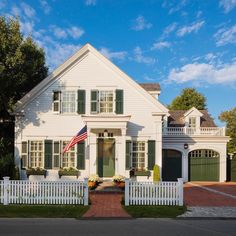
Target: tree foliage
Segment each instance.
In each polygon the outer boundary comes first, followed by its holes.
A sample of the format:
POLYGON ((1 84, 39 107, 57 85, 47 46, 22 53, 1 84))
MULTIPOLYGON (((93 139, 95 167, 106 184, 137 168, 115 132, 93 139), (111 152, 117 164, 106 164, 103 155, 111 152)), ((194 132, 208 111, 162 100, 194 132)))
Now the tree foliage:
POLYGON ((0 120, 10 119, 9 113, 12 109, 14 104, 37 84, 47 76, 48 69, 45 65, 45 55, 43 49, 39 48, 36 44, 31 37, 24 38, 20 31, 19 19, 12 18, 0 17, 0 120))
POLYGON ((222 112, 219 117, 220 120, 224 122, 226 122, 226 133, 231 139, 228 143, 227 145, 228 153, 232 153, 236 152, 236 107, 231 110, 222 112))
POLYGON ((196 109, 202 110, 206 109, 206 100, 205 96, 197 91, 196 89, 192 88, 186 88, 184 89, 183 89, 180 95, 176 97, 168 107, 171 110, 188 110, 193 107, 198 108, 196 109))

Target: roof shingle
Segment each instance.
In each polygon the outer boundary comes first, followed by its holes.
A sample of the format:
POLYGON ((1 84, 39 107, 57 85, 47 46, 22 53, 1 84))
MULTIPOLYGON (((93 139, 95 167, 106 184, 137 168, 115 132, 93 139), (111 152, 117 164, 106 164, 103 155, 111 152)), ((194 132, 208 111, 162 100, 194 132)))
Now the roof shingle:
MULTIPOLYGON (((184 122, 184 113, 187 111, 185 110, 171 110, 173 111, 169 111, 170 116, 168 118, 168 126, 171 127, 183 127, 185 125, 184 122)), ((198 110, 204 115, 201 118, 201 127, 216 127, 216 123, 215 125, 213 118, 210 115, 207 110, 198 110)))

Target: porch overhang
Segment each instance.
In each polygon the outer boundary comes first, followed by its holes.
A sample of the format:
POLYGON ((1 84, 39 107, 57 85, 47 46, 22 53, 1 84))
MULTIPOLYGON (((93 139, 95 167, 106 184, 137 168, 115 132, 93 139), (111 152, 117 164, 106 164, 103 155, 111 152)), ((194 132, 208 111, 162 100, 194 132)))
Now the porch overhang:
POLYGON ((108 129, 121 130, 121 131, 126 133, 127 125, 127 124, 131 117, 131 115, 115 115, 117 116, 111 115, 102 116, 100 115, 89 115, 91 116, 82 115, 82 120, 83 118, 84 123, 86 123, 88 129, 91 130, 108 129))

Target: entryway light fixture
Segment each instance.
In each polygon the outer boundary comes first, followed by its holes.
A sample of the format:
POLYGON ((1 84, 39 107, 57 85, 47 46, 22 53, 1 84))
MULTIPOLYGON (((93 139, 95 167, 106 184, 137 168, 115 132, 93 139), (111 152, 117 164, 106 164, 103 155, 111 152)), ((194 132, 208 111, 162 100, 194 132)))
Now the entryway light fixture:
POLYGON ((108 130, 106 128, 104 131, 104 136, 105 138, 108 137, 108 130))
POLYGON ((187 143, 184 144, 184 149, 188 149, 188 147, 189 147, 187 143))

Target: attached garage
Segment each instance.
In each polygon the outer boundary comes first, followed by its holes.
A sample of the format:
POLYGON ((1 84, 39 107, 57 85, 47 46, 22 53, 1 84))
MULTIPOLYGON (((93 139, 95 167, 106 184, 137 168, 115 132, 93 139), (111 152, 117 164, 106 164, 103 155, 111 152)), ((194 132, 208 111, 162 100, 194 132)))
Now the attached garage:
POLYGON ((177 179, 182 177, 182 154, 180 151, 168 149, 164 149, 163 151, 162 149, 162 180, 165 181, 177 181, 177 179))
POLYGON ((220 157, 219 153, 213 150, 207 149, 197 149, 197 150, 190 151, 188 155, 189 161, 189 181, 219 181, 219 166, 220 162, 219 161, 220 157))

